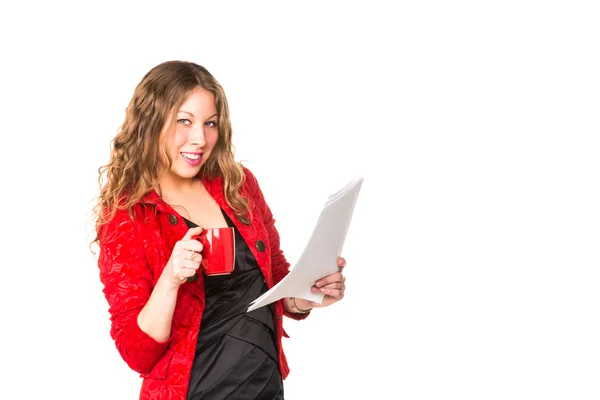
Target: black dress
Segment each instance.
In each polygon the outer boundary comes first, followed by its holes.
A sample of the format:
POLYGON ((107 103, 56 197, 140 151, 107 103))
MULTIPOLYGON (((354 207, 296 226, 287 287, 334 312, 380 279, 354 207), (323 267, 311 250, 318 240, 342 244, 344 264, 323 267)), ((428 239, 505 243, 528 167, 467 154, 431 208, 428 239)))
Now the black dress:
MULTIPOLYGON (((206 304, 201 323, 188 389, 187 400, 212 399, 253 399, 276 400, 284 399, 283 384, 279 368, 272 309, 268 305, 248 313, 246 311, 252 301, 268 290, 263 275, 246 243, 229 217, 221 210, 229 226, 235 228, 235 269, 230 275, 204 276, 205 299, 206 304)), ((196 223, 186 220, 188 227, 196 227, 196 223)))

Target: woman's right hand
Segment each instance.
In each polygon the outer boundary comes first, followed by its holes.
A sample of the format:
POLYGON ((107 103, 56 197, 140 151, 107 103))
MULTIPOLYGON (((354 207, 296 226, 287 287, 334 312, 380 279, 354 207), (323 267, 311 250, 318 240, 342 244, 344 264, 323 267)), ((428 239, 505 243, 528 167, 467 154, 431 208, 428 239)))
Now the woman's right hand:
POLYGON ((188 230, 184 237, 175 244, 169 261, 162 274, 161 278, 165 278, 168 282, 176 287, 187 281, 187 278, 192 277, 197 271, 202 260, 201 252, 203 247, 199 240, 193 239, 194 236, 200 235, 203 229, 199 226, 188 230))

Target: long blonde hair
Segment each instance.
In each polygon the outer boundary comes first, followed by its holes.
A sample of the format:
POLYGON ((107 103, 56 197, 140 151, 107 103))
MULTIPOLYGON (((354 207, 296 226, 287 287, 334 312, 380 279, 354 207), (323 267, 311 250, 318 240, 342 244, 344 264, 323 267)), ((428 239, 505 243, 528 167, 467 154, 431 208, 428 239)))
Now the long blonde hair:
POLYGON ((163 129, 167 123, 174 123, 176 111, 193 89, 200 87, 213 93, 218 114, 218 140, 209 158, 199 171, 199 178, 213 179, 217 177, 223 177, 225 198, 229 205, 236 213, 243 214, 248 210, 248 200, 239 194, 239 190, 243 184, 245 176, 241 165, 235 161, 232 140, 232 131, 227 100, 223 89, 214 77, 203 67, 194 63, 182 61, 168 61, 153 67, 143 78, 136 88, 126 111, 125 119, 111 145, 110 162, 98 169, 99 194, 93 212, 95 219, 96 236, 92 243, 97 243, 99 229, 113 218, 118 209, 127 209, 133 219, 133 207, 158 184, 160 167, 170 168, 172 162, 164 143, 160 140, 163 129))

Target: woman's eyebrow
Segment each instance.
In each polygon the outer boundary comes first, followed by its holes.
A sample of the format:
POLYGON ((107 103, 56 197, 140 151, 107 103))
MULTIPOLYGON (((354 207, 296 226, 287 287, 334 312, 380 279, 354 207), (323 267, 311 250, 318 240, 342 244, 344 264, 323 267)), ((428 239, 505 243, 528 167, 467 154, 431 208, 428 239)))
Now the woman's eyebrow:
MULTIPOLYGON (((184 113, 189 115, 193 117, 195 117, 196 116, 192 113, 187 111, 182 110, 178 110, 178 113, 184 113)), ((209 117, 205 119, 211 119, 215 117, 218 117, 218 113, 216 113, 212 115, 209 117)))

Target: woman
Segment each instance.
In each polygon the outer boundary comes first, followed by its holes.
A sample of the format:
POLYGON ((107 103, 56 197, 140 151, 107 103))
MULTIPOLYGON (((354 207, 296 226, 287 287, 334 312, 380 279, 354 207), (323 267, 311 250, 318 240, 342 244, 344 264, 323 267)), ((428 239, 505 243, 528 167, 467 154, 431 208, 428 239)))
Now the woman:
POLYGON ((143 377, 140 399, 283 399, 283 382, 289 371, 282 345, 282 315, 298 320, 306 318, 312 308, 329 306, 343 298, 345 287, 342 271, 346 260, 338 258, 339 271, 317 281, 311 290, 325 295, 321 304, 302 299, 285 298, 247 314, 248 304, 281 280, 290 270, 283 254, 272 214, 252 173, 234 160, 231 127, 226 97, 221 86, 205 68, 189 62, 171 61, 160 64, 149 71, 138 85, 127 109, 124 123, 114 139, 109 163, 100 169, 100 195, 95 210, 100 275, 111 316, 111 335, 123 359, 143 377), (236 267, 232 274, 221 276, 205 276, 200 269, 202 243, 193 239, 204 228, 235 227, 236 267))

